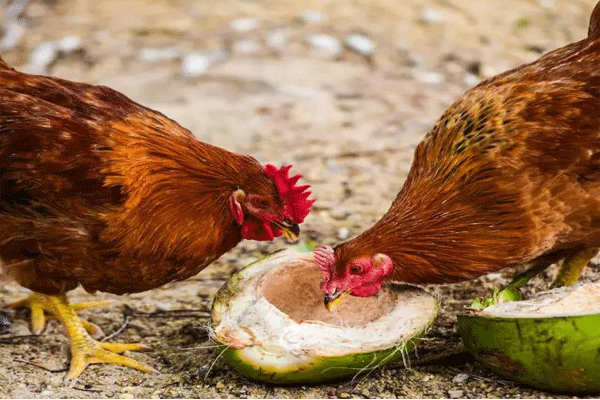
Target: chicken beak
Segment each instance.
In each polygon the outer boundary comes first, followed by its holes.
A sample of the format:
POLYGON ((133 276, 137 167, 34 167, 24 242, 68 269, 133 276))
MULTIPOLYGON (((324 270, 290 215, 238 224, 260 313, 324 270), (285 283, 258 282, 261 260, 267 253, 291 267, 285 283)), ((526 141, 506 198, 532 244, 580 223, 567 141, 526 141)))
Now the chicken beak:
POLYGON ((328 311, 332 312, 343 300, 350 292, 350 289, 344 291, 340 291, 336 289, 332 294, 325 294, 324 299, 324 304, 328 311))
POLYGON ((284 236, 289 243, 293 243, 294 242, 298 239, 300 231, 299 225, 295 224, 289 224, 281 222, 276 222, 275 224, 280 228, 284 236))

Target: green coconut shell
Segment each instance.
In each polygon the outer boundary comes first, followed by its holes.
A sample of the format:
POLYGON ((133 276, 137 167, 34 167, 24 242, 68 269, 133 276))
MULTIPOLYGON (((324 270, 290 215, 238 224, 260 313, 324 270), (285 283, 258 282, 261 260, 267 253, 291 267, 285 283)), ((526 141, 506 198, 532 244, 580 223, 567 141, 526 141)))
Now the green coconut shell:
MULTIPOLYGON (((274 307, 253 289, 270 271, 292 263, 301 258, 305 264, 313 262, 312 254, 296 250, 279 252, 251 264, 234 275, 218 292, 213 303, 213 338, 224 346, 222 352, 225 360, 239 373, 255 380, 278 384, 292 384, 315 383, 352 376, 374 369, 391 362, 404 359, 431 327, 439 310, 437 299, 418 288, 401 285, 387 285, 384 290, 390 292, 396 291, 407 298, 407 316, 403 316, 399 309, 402 305, 400 300, 393 311, 397 317, 397 339, 390 341, 387 335, 374 329, 373 333, 364 339, 366 351, 356 350, 362 347, 352 343, 347 350, 337 339, 346 334, 342 327, 330 327, 325 323, 310 321, 299 322, 274 307), (328 334, 329 329, 336 331, 330 340, 315 344, 315 337, 328 334), (373 337, 381 334, 383 344, 379 345, 373 337), (276 328, 265 328, 273 323, 276 328), (305 337, 311 337, 306 345, 305 337), (288 341, 286 335, 294 337, 288 341)), ((317 279, 306 277, 307 285, 318 287, 320 274, 315 264, 317 279)), ((391 324, 389 316, 385 325, 387 330, 396 325, 395 319, 391 324)), ((343 302, 359 300, 349 298, 343 302)), ((321 293, 320 303, 323 308, 321 293)))
POLYGON ((506 317, 488 316, 478 312, 468 314, 458 315, 458 327, 466 349, 481 362, 495 372, 509 379, 547 391, 570 392, 600 392, 600 314, 545 317, 506 317))
POLYGON ((398 347, 379 351, 326 357, 326 356, 315 357, 311 360, 285 368, 276 367, 276 361, 263 353, 261 363, 247 357, 245 350, 226 349, 223 354, 227 362, 239 373, 252 379, 273 384, 296 384, 317 383, 354 376, 402 359, 407 356, 408 352, 414 349, 429 328, 428 326, 421 336, 414 337, 409 341, 402 343, 398 347))

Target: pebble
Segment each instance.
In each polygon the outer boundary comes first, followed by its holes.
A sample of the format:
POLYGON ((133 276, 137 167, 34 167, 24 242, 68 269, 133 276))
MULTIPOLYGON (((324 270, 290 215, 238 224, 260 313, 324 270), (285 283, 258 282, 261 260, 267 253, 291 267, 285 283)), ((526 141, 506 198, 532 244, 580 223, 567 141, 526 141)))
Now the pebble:
POLYGON ((26 30, 26 23, 21 20, 8 21, 10 22, 5 24, 4 35, 0 41, 0 51, 6 51, 10 50, 16 46, 20 41, 24 34, 26 30))
POLYGON ((225 60, 227 56, 227 52, 223 50, 218 50, 210 52, 195 52, 185 55, 182 61, 182 75, 189 78, 194 77, 198 77, 204 75, 212 65, 225 60))
POLYGON ((445 79, 443 74, 437 72, 431 71, 416 71, 414 76, 417 81, 422 83, 431 84, 438 84, 443 83, 445 79))
POLYGON ((443 21, 443 17, 442 14, 437 10, 428 8, 423 10, 421 14, 420 19, 422 22, 430 24, 433 23, 437 23, 443 21))
POLYGON ((300 19, 303 23, 308 24, 318 24, 324 22, 326 18, 325 14, 317 10, 304 10, 300 15, 300 19))
POLYGON ((215 386, 217 390, 224 390, 226 389, 226 385, 221 381, 218 381, 215 386))
POLYGON ((336 38, 329 35, 323 34, 313 34, 308 37, 307 41, 313 50, 321 52, 334 57, 338 55, 342 52, 343 48, 341 42, 336 38))
POLYGON ((464 391, 462 390, 448 390, 448 395, 451 399, 455 399, 462 398, 464 394, 464 391))
POLYGON ((231 23, 231 27, 235 30, 239 32, 249 32, 255 29, 259 26, 259 21, 254 18, 249 17, 247 18, 242 18, 234 19, 231 23))
POLYGON ((1 313, 0 314, 0 334, 6 333, 8 332, 10 328, 12 323, 11 319, 7 316, 1 313))
POLYGON ((46 74, 48 67, 55 59, 59 50, 55 42, 42 42, 36 46, 30 55, 28 63, 24 68, 25 72, 32 74, 46 74))
POLYGON ((452 382, 455 383, 462 383, 466 381, 469 377, 469 375, 462 373, 460 373, 453 377, 452 382))
POLYGON ((463 77, 463 81, 466 85, 470 86, 474 86, 478 84, 481 80, 480 79, 477 75, 470 73, 465 73, 463 77))
POLYGON ((346 45, 352 50, 364 56, 368 56, 372 55, 375 51, 376 47, 375 43, 369 38, 363 35, 357 34, 351 34, 346 39, 346 45))
POLYGON ((156 48, 151 48, 147 47, 140 50, 138 54, 138 59, 148 62, 156 62, 161 61, 172 60, 177 58, 181 55, 179 51, 176 47, 156 48))
POLYGON ((78 36, 73 35, 64 37, 58 41, 56 45, 58 50, 67 53, 71 53, 82 49, 83 46, 81 38, 78 36))
POLYGON ((275 30, 269 34, 266 40, 267 46, 273 49, 277 50, 281 50, 286 46, 288 39, 288 34, 284 29, 275 30))
POLYGON ((347 228, 343 227, 339 229, 337 235, 340 240, 344 240, 348 238, 349 234, 349 230, 347 228))
POLYGON ((349 393, 345 392, 341 392, 339 395, 340 398, 345 399, 351 398, 351 395, 349 393))
POLYGON ((52 391, 48 390, 45 390, 39 393, 40 398, 41 397, 48 397, 53 395, 54 393, 52 391))
POLYGON ((234 43, 233 49, 237 53, 248 55, 253 54, 259 52, 261 48, 258 42, 253 39, 242 39, 234 43))
MULTIPOLYGON (((8 21, 17 19, 23 12, 25 12, 29 2, 29 0, 16 0, 9 3, 6 7, 4 11, 4 21, 8 21)), ((3 2, 3 6, 7 3, 3 2)))

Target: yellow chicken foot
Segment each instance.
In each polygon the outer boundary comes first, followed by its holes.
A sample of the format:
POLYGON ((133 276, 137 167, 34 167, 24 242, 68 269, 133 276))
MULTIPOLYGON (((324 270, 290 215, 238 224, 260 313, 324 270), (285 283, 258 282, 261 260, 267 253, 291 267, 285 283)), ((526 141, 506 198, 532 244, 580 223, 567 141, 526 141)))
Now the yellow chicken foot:
MULTIPOLYGON (((53 314, 52 308, 48 300, 48 296, 38 293, 32 291, 28 297, 17 301, 6 306, 10 308, 30 308, 31 329, 32 333, 38 335, 42 333, 45 328, 47 318, 57 318, 53 314)), ((70 306, 74 311, 78 311, 107 305, 112 302, 109 300, 70 304, 70 306)), ((93 336, 103 336, 104 334, 100 327, 88 321, 80 320, 86 330, 93 336)))
POLYGON ((102 363, 115 364, 130 367, 145 372, 157 372, 156 370, 136 360, 118 354, 128 351, 146 351, 150 349, 148 346, 141 344, 129 344, 107 343, 99 342, 95 340, 90 336, 64 294, 55 296, 46 296, 48 303, 51 306, 53 314, 60 320, 65 327, 71 343, 71 362, 69 371, 66 377, 69 380, 76 379, 84 370, 89 364, 102 363))
POLYGON ((587 248, 573 255, 572 257, 564 259, 557 276, 552 284, 552 287, 566 286, 570 286, 576 283, 580 276, 583 270, 591 259, 599 252, 599 248, 587 248))

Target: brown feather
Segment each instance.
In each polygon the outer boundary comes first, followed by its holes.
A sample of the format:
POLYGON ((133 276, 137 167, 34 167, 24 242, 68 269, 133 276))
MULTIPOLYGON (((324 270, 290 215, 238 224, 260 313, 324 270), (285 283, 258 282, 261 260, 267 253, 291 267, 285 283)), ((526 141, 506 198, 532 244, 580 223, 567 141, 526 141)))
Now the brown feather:
POLYGON ((240 241, 241 232, 228 207, 228 197, 237 189, 272 197, 278 197, 277 188, 254 158, 236 154, 196 140, 191 133, 163 115, 139 105, 112 89, 53 78, 19 73, 0 61, 0 255, 5 271, 22 285, 38 292, 53 294, 71 289, 80 284, 89 291, 99 290, 115 293, 139 292, 194 275, 240 241))
POLYGON ((591 18, 590 37, 545 55, 538 60, 487 80, 467 92, 449 108, 417 148, 408 178, 388 212, 372 227, 357 237, 336 247, 337 268, 344 269, 350 260, 383 252, 393 259, 395 268, 392 278, 408 282, 439 283, 466 280, 507 267, 531 262, 542 257, 553 262, 578 249, 600 246, 600 69, 599 4, 591 18))

